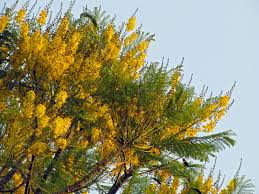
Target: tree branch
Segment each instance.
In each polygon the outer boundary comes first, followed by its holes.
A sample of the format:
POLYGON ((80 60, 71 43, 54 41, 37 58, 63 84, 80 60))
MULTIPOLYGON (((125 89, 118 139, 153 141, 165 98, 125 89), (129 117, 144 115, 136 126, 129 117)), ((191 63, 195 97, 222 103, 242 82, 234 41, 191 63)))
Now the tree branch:
POLYGON ((115 182, 109 191, 108 194, 115 194, 120 188, 128 179, 129 178, 133 175, 133 169, 131 169, 133 168, 129 169, 127 173, 123 174, 118 180, 119 181, 115 182))

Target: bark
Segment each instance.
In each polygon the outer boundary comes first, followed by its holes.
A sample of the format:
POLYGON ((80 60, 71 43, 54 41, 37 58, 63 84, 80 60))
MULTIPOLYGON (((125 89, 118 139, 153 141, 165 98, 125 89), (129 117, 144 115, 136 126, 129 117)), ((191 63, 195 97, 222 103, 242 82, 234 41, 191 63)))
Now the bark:
POLYGON ((109 191, 108 194, 115 194, 121 187, 133 174, 133 169, 130 169, 127 173, 124 174, 118 179, 119 180, 115 182, 109 191))

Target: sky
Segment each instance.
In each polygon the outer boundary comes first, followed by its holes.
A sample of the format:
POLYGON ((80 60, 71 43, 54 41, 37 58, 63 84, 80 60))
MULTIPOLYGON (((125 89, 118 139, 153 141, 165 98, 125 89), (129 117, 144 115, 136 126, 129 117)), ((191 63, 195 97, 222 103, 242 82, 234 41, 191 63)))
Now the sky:
MULTIPOLYGON (((160 62, 163 57, 170 59, 170 66, 176 66, 184 56, 184 74, 185 80, 188 80, 193 72, 193 76, 192 83, 196 88, 198 94, 204 84, 209 87, 209 90, 215 94, 219 94, 221 90, 226 91, 230 89, 236 80, 236 86, 233 93, 233 98, 235 102, 223 120, 218 124, 217 131, 221 131, 231 129, 237 134, 236 138, 237 142, 236 146, 226 150, 218 154, 217 169, 221 169, 226 176, 226 181, 237 171, 241 157, 243 161, 241 173, 252 179, 254 184, 258 186, 259 180, 259 153, 256 151, 259 146, 259 128, 258 124, 259 118, 259 88, 257 83, 259 83, 259 0, 163 0, 159 1, 145 0, 132 0, 128 1, 114 0, 78 0, 75 4, 73 11, 76 14, 80 13, 86 4, 89 10, 96 6, 100 7, 112 16, 116 15, 118 25, 126 21, 135 11, 138 7, 137 18, 138 25, 143 25, 142 29, 146 32, 154 33, 156 41, 152 43, 148 52, 148 60, 160 62)), ((5 1, 9 6, 15 0, 0 0, 0 9, 5 1)), ((53 9, 58 10, 60 6, 60 0, 55 0, 53 9)), ((71 0, 63 0, 65 8, 71 0)), ((40 0, 41 3, 45 4, 49 1, 40 0)))

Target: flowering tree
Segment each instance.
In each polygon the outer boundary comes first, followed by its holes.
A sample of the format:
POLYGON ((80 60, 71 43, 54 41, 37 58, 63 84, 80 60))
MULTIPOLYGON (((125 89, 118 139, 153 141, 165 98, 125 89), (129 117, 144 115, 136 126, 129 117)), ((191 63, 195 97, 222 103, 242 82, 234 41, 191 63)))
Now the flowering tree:
POLYGON ((233 133, 229 131, 210 134, 230 106, 231 90, 224 95, 206 97, 205 89, 198 95, 190 85, 181 82, 182 73, 182 64, 169 70, 165 64, 147 63, 145 59, 148 46, 153 40, 153 35, 142 32, 140 27, 136 29, 136 18, 134 14, 125 25, 118 29, 114 26, 114 21, 98 9, 83 12, 78 19, 74 18, 70 7, 64 15, 59 14, 53 19, 48 21, 49 5, 39 13, 37 17, 31 16, 29 5, 25 4, 18 12, 13 7, 4 9, 0 17, 0 181, 0 192, 31 193, 47 193, 78 192, 84 193, 95 190, 101 192, 115 193, 119 190, 125 193, 176 193, 182 189, 181 193, 234 193, 244 181, 235 176, 225 189, 221 189, 218 179, 213 185, 212 174, 203 181, 203 174, 199 172, 203 165, 189 163, 185 160, 208 161, 210 156, 234 144, 233 133))

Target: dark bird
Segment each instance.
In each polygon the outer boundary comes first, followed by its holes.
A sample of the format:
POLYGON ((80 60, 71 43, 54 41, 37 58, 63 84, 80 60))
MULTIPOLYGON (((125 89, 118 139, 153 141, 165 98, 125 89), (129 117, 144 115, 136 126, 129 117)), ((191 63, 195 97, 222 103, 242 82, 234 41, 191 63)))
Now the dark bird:
POLYGON ((159 184, 161 185, 161 183, 157 178, 153 178, 153 180, 154 180, 159 184))
POLYGON ((183 164, 187 167, 189 167, 189 163, 183 158, 183 164))

